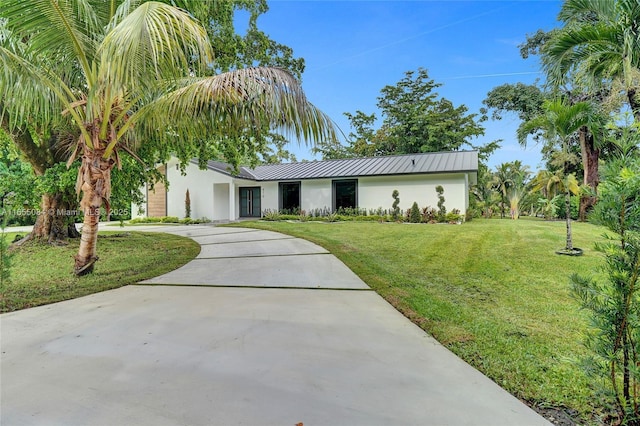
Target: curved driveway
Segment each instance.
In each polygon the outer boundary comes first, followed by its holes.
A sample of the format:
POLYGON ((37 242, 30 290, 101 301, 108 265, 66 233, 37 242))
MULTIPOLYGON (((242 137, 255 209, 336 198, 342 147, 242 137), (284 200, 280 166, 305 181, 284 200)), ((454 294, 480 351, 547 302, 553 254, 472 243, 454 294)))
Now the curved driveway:
POLYGON ((191 237, 203 246, 199 257, 182 268, 142 283, 65 302, 0 315, 1 358, 0 369, 0 424, 5 425, 272 425, 287 426, 350 425, 542 425, 548 422, 476 370, 470 367, 400 314, 337 259, 313 243, 276 233, 248 229, 205 226, 153 226, 134 229, 168 232, 191 237))

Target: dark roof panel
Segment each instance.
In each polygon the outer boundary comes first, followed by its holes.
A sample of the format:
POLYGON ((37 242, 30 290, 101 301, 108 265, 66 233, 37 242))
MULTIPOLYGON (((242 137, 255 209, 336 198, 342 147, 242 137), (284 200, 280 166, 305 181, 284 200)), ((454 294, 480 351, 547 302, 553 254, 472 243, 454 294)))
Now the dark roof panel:
POLYGON ((225 163, 214 161, 208 161, 208 168, 225 174, 242 178, 260 181, 275 181, 309 179, 373 176, 463 172, 478 172, 478 151, 454 151, 445 152, 401 155, 396 156, 374 157, 303 162, 258 166, 254 169, 243 167, 239 168, 238 173, 233 173, 232 167, 225 163))

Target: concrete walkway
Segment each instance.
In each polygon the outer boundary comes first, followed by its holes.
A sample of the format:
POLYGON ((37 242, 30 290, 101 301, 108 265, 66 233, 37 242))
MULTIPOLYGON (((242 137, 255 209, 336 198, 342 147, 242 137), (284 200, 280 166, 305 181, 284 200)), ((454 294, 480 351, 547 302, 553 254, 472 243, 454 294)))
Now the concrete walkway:
POLYGON ((142 283, 61 303, 1 315, 0 424, 8 425, 297 425, 535 425, 550 423, 439 344, 390 306, 336 258, 314 244, 277 233, 247 229, 204 226, 156 226, 134 228, 172 233, 191 237, 203 246, 199 257, 178 270, 142 283))

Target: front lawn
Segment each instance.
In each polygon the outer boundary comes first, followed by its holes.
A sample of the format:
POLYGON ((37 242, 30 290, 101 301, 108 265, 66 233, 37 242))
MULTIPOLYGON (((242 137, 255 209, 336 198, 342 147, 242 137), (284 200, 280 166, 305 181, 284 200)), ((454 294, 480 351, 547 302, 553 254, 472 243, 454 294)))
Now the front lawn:
MULTIPOLYGON (((100 232, 98 240, 98 260, 93 274, 79 278, 73 274, 73 257, 78 251, 79 239, 71 240, 66 246, 53 246, 29 242, 13 252, 10 282, 0 289, 0 312, 7 312, 70 299, 131 284, 160 275, 178 268, 194 258, 200 252, 200 246, 194 241, 188 238, 159 233, 119 232, 100 232)), ((7 234, 6 238, 11 242, 16 234, 7 234)))
POLYGON ((480 370, 508 391, 539 409, 547 407, 559 408, 574 417, 595 421, 604 408, 576 361, 587 352, 581 344, 588 323, 586 317, 570 294, 569 275, 575 272, 594 273, 603 260, 593 249, 594 242, 601 239, 602 228, 582 223, 574 223, 574 245, 584 249, 583 257, 558 256, 553 252, 565 246, 565 223, 530 219, 511 220, 473 220, 463 225, 421 225, 386 223, 246 222, 235 225, 278 231, 315 242, 337 256, 370 286, 409 318, 462 358, 480 370))

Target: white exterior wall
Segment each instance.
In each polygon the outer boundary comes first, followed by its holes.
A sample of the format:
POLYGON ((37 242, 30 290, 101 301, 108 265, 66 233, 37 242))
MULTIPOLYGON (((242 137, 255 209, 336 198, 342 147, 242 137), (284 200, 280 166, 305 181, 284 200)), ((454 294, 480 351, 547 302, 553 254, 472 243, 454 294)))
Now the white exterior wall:
POLYGON ((252 183, 260 185, 262 188, 261 211, 264 212, 265 210, 276 211, 279 209, 279 186, 278 182, 254 182, 252 183))
POLYGON ((206 218, 214 220, 229 220, 229 189, 233 184, 233 178, 220 173, 213 173, 209 170, 202 170, 195 164, 187 164, 185 177, 176 166, 178 161, 173 159, 167 163, 167 179, 169 183, 167 191, 167 215, 185 218, 185 202, 186 190, 189 189, 191 204, 191 218, 206 218), (219 217, 222 212, 223 216, 219 217), (222 197, 226 196, 226 200, 222 197))
POLYGON ((417 175, 374 177, 362 177, 358 179, 358 203, 360 208, 373 209, 381 208, 390 210, 393 203, 392 192, 398 189, 400 201, 399 207, 403 210, 409 209, 415 201, 421 208, 429 206, 437 209, 438 198, 435 188, 440 184, 444 190, 445 206, 448 212, 457 208, 461 213, 465 212, 468 206, 467 174, 439 174, 437 175, 417 175))
POLYGON ((316 209, 332 208, 332 179, 318 179, 316 180, 305 180, 301 181, 300 195, 301 197, 301 209, 307 212, 316 209))

